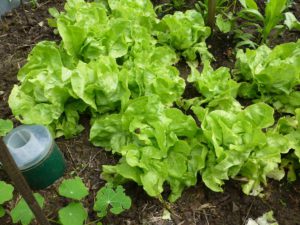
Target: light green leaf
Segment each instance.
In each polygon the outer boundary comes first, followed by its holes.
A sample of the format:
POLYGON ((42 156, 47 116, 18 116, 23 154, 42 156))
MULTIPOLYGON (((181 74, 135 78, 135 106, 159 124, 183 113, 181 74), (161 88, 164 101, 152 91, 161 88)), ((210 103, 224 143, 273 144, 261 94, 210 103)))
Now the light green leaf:
POLYGON ((170 108, 162 104, 157 96, 152 95, 137 98, 129 101, 127 107, 119 114, 113 114, 96 119, 91 129, 91 136, 92 140, 113 150, 113 152, 121 154, 123 157, 116 166, 104 166, 102 177, 108 181, 118 183, 124 180, 133 180, 139 184, 142 184, 146 192, 152 196, 159 196, 163 189, 164 182, 170 183, 172 191, 170 197, 173 201, 177 199, 185 186, 190 186, 196 183, 197 171, 199 167, 202 168, 204 163, 205 154, 202 155, 201 147, 195 144, 195 150, 189 141, 193 139, 199 130, 193 118, 184 114, 179 110, 174 108, 170 108), (176 172, 173 168, 177 155, 182 163, 178 165, 179 171, 176 172), (200 161, 193 160, 192 155, 200 161))
POLYGON ((110 207, 110 212, 114 214, 119 214, 127 209, 131 208, 131 199, 124 192, 124 190, 122 186, 117 186, 117 188, 113 189, 112 185, 107 185, 99 190, 97 193, 96 199, 94 207, 94 210, 98 212, 98 217, 103 217, 107 215, 107 211, 110 207))
POLYGON ((3 136, 4 136, 13 129, 13 124, 11 120, 8 120, 0 119, 0 137, 3 136))
POLYGON ((89 192, 88 191, 88 190, 82 181, 80 177, 76 177, 73 179, 67 179, 63 181, 59 187, 59 191, 58 189, 60 195, 65 197, 77 200, 80 200, 87 196, 89 192))
POLYGON ((4 208, 2 208, 4 207, 0 205, 0 218, 4 216, 5 214, 6 213, 4 208))
POLYGON ((264 22, 265 20, 264 16, 257 10, 255 9, 242 9, 238 14, 239 17, 250 21, 255 22, 259 21, 260 22, 264 22))
POLYGON ((273 116, 274 112, 274 109, 268 105, 264 103, 256 103, 258 104, 251 105, 244 110, 244 114, 247 120, 252 122, 251 123, 253 124, 260 128, 266 128, 271 126, 274 124, 274 120, 273 116))
POLYGON ((55 8, 49 8, 48 11, 52 17, 58 17, 59 15, 59 13, 57 9, 55 8))
POLYGON ((211 112, 199 112, 202 119, 201 126, 207 143, 210 150, 207 156, 206 166, 201 171, 202 179, 207 186, 214 191, 222 191, 221 187, 224 183, 224 181, 236 176, 240 175, 247 178, 250 181, 243 187, 243 191, 247 194, 251 193, 259 194, 258 191, 261 183, 266 184, 268 176, 280 180, 284 174, 279 168, 279 164, 281 160, 281 154, 287 153, 289 149, 289 142, 287 138, 277 133, 264 133, 262 129, 272 126, 274 122, 273 115, 274 109, 264 103, 258 103, 249 106, 243 110, 242 109, 234 111, 215 110, 211 112))
POLYGON ((6 202, 7 201, 11 200, 13 198, 13 194, 14 188, 12 185, 8 184, 3 181, 0 181, 0 204, 2 204, 6 202))
MULTIPOLYGON (((172 15, 167 15, 160 21, 159 26, 158 39, 160 43, 166 43, 178 50, 183 50, 192 49, 193 46, 205 41, 205 40, 210 34, 210 28, 205 26, 204 21, 200 13, 194 10, 188 10, 184 13, 180 12, 176 12, 172 15)), ((190 56, 191 54, 190 52, 189 54, 185 54, 185 56, 190 56)), ((188 57, 188 60, 195 60, 189 57, 188 57)), ((204 51, 206 55, 207 54, 205 49, 204 51)))
POLYGON ((59 210, 58 215, 59 213, 59 220, 62 224, 63 225, 83 225, 88 216, 86 209, 83 207, 81 203, 77 202, 72 202, 67 206, 59 210))
POLYGON ((286 9, 287 5, 287 0, 269 0, 269 1, 266 6, 265 13, 264 28, 262 33, 263 35, 263 40, 266 40, 271 31, 283 18, 283 11, 286 9))
POLYGON ((300 23, 294 15, 294 14, 290 12, 286 12, 288 13, 285 13, 285 19, 284 23, 289 29, 290 30, 296 30, 300 31, 300 23))
POLYGON ((68 53, 68 54, 73 55, 79 57, 81 47, 87 37, 84 27, 80 27, 75 25, 68 25, 68 21, 67 20, 63 18, 59 18, 57 21, 57 28, 61 37, 62 37, 64 45, 64 47, 68 53))
POLYGON ((239 0, 239 1, 244 8, 246 8, 258 10, 258 7, 255 1, 253 0, 239 0))
POLYGON ((229 109, 240 108, 239 105, 235 99, 237 95, 239 84, 231 78, 228 68, 222 67, 218 68, 217 70, 213 70, 209 63, 210 62, 206 62, 203 69, 201 75, 195 66, 190 63, 188 64, 191 68, 191 74, 188 78, 188 81, 193 83, 196 88, 203 97, 204 97, 200 104, 208 103, 207 107, 213 109, 217 107, 220 109, 229 109))
MULTIPOLYGON (((11 216, 14 224, 15 223, 21 222, 22 224, 23 225, 29 225, 32 220, 33 218, 34 220, 34 216, 29 207, 23 198, 22 198, 11 212, 11 216)), ((40 194, 36 193, 34 195, 40 207, 43 207, 44 205, 44 199, 40 194)))
POLYGON ((217 14, 216 20, 216 24, 220 31, 224 33, 226 33, 230 32, 232 28, 232 24, 230 20, 228 20, 224 19, 222 15, 220 13, 218 16, 217 14))
POLYGON ((255 50, 247 49, 245 53, 241 50, 238 51, 237 56, 235 75, 236 79, 240 81, 243 81, 239 90, 239 95, 245 98, 254 99, 271 104, 279 111, 294 114, 296 109, 300 106, 299 102, 300 96, 299 92, 294 90, 300 83, 300 73, 298 69, 300 65, 300 55, 299 53, 300 45, 299 41, 295 43, 294 42, 278 45, 272 50, 264 45, 261 46, 255 50))

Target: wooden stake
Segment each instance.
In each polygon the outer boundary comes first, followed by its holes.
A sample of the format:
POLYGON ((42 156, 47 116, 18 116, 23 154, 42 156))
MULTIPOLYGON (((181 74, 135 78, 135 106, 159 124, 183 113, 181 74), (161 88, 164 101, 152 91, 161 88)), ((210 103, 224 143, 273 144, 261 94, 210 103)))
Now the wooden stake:
POLYGON ((208 0, 208 23, 211 28, 212 31, 212 33, 215 25, 216 7, 216 0, 208 0))
POLYGON ((15 162, 6 146, 1 138, 0 139, 0 161, 2 162, 3 166, 3 167, 11 179, 14 183, 14 184, 17 189, 21 194, 34 214, 38 223, 41 225, 50 225, 47 219, 38 203, 34 197, 33 193, 24 177, 21 172, 18 168, 15 162))

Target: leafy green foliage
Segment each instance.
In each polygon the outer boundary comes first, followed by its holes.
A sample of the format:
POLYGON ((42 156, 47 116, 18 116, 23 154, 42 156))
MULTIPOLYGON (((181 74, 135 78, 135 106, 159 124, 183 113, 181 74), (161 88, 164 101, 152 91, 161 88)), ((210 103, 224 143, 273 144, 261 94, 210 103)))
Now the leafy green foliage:
POLYGON ((283 172, 278 170, 278 164, 281 159, 281 153, 287 153, 289 148, 287 139, 277 134, 269 133, 264 133, 262 129, 272 126, 274 122, 273 115, 274 109, 263 103, 257 103, 237 112, 227 112, 223 110, 215 110, 205 115, 202 121, 202 127, 204 134, 209 146, 212 147, 213 151, 209 151, 206 168, 202 171, 202 179, 208 187, 215 191, 221 191, 220 186, 226 180, 230 177, 234 177, 239 174, 248 179, 248 183, 243 186, 243 191, 248 194, 257 188, 261 182, 266 184, 266 177, 272 174, 274 179, 276 174, 278 179, 282 179, 283 172))
MULTIPOLYGON (((112 184, 109 184, 102 188, 98 191, 94 206, 94 210, 97 211, 99 217, 105 217, 109 208, 112 207, 110 210, 113 214, 119 214, 125 210, 130 208, 131 204, 131 199, 125 194, 122 186, 117 186, 116 190, 114 190, 112 184)), ((87 211, 80 202, 71 202, 69 205, 59 210, 59 221, 64 225, 82 225, 88 216, 87 211)), ((75 177, 74 179, 68 179, 63 181, 59 188, 59 194, 65 197, 77 200, 81 200, 89 194, 87 188, 79 177, 75 177)))
POLYGON ((0 218, 4 216, 5 214, 5 208, 4 210, 3 206, 0 205, 0 218))
MULTIPOLYGON (((28 57, 28 61, 18 73, 19 84, 14 87, 9 99, 10 106, 17 119, 26 124, 45 124, 58 136, 73 137, 84 129, 79 123, 80 114, 91 116, 90 140, 93 144, 119 155, 119 162, 115 165, 103 165, 102 178, 115 185, 131 180, 142 186, 149 195, 160 199, 166 185, 170 191, 169 200, 174 201, 179 198, 184 188, 196 185, 199 173, 205 184, 214 191, 222 191, 222 186, 226 180, 240 176, 244 178, 243 192, 258 195, 269 178, 280 180, 290 162, 296 162, 300 158, 299 141, 299 115, 300 101, 299 84, 300 42, 280 45, 272 50, 263 44, 256 50, 238 51, 233 77, 228 68, 222 67, 213 69, 210 63, 213 57, 209 52, 205 41, 211 32, 201 14, 194 10, 179 12, 158 19, 149 0, 114 0, 91 2, 80 0, 68 0, 63 13, 51 8, 50 13, 54 18, 49 20, 49 24, 56 29, 62 40, 59 44, 47 41, 37 44, 28 57), (184 58, 191 69, 191 74, 184 81, 175 65, 184 58), (182 99, 187 82, 191 82, 199 93, 197 97, 190 99, 182 99), (249 100, 246 108, 237 100, 249 100), (281 112, 289 114, 275 121, 274 116, 282 116, 281 112), (284 154, 290 156, 282 160, 284 154), (202 59, 199 65, 198 56, 202 59)), ((246 25, 254 26, 261 36, 264 42, 281 21, 287 1, 270 0, 263 16, 254 0, 239 0, 244 8, 238 15, 250 22, 246 25)), ((118 213, 130 206, 130 200, 125 196, 122 188, 114 189, 107 187, 99 191, 95 209, 102 218, 111 206, 111 213, 118 213)), ((83 224, 88 215, 80 202, 73 202, 59 212, 60 221, 64 224, 83 224)), ((60 194, 79 201, 89 193, 79 178, 64 181, 59 190, 60 194)), ((223 14, 217 17, 217 24, 222 32, 229 32, 233 29, 235 16, 223 14)), ((241 45, 258 46, 251 40, 255 37, 242 29, 234 31, 237 38, 242 39, 241 45)), ((295 167, 289 166, 289 177, 293 178, 295 167)), ((220 0, 217 4, 226 5, 229 1, 220 0)), ((237 1, 232 1, 233 7, 237 1)))
POLYGON ((191 70, 191 74, 188 78, 189 82, 193 83, 196 88, 201 95, 198 104, 202 105, 207 103, 206 107, 209 108, 228 109, 232 108, 237 107, 237 102, 235 99, 237 96, 239 85, 237 82, 231 79, 231 75, 228 68, 221 67, 214 71, 209 63, 205 63, 201 75, 195 66, 195 65, 190 64, 191 70))
POLYGON ((1 204, 5 203, 5 202, 9 201, 13 198, 13 194, 14 188, 12 185, 5 183, 7 182, 1 181, 0 182, 0 218, 4 216, 5 214, 5 210, 1 204))
POLYGON ((118 183, 123 180, 129 179, 141 184, 147 193, 151 196, 160 196, 163 190, 163 186, 164 182, 170 183, 171 189, 171 194, 168 198, 172 201, 176 200, 181 194, 184 187, 194 185, 197 180, 197 169, 204 167, 204 162, 206 151, 195 138, 199 129, 191 116, 184 115, 180 110, 173 108, 169 108, 160 103, 157 96, 146 96, 131 100, 122 113, 103 116, 95 120, 91 128, 90 139, 94 145, 104 147, 122 155, 123 157, 116 166, 103 166, 103 172, 102 176, 109 181, 118 183))
POLYGON ((113 189, 112 185, 107 185, 99 190, 97 194, 96 199, 94 206, 94 210, 98 212, 97 216, 102 217, 103 217, 107 215, 107 211, 110 207, 110 212, 114 214, 119 214, 125 210, 130 208, 131 206, 131 201, 130 197, 126 196, 126 195, 122 186, 117 186, 115 190, 113 189))
MULTIPOLYGON (((228 11, 233 10, 234 12, 237 2, 237 0, 230 1, 228 0, 216 0, 216 13, 217 15, 224 14, 228 13, 228 11)), ((199 2, 198 0, 195 6, 198 11, 203 15, 206 25, 208 22, 208 5, 210 0, 200 0, 199 2)))
POLYGON ((297 87, 300 83, 300 74, 299 70, 300 62, 300 56, 299 52, 300 46, 300 41, 293 43, 288 43, 276 46, 273 50, 270 49, 266 46, 261 46, 256 50, 238 51, 237 55, 236 70, 236 76, 242 83, 239 91, 239 95, 244 98, 257 99, 262 101, 271 103, 277 110, 294 114, 295 113, 295 109, 300 107, 300 93, 297 89, 297 87))
POLYGON ((222 18, 224 17, 220 14, 216 16, 216 24, 219 29, 222 33, 228 33, 234 28, 232 28, 233 26, 232 19, 230 19, 231 16, 232 18, 232 14, 228 14, 228 17, 230 17, 226 19, 222 18))
POLYGON ((220 68, 213 70, 210 65, 205 63, 201 74, 193 63, 189 63, 192 72, 188 79, 199 92, 200 96, 193 99, 179 101, 178 105, 186 110, 191 109, 200 121, 203 134, 201 141, 203 145, 207 146, 207 154, 205 160, 205 167, 199 170, 205 185, 215 191, 222 191, 221 185, 228 179, 241 176, 247 179, 247 183, 243 185, 243 191, 247 194, 259 194, 262 190, 260 184, 266 184, 267 177, 279 180, 283 178, 284 174, 283 167, 289 169, 288 177, 293 178, 297 166, 292 158, 282 159, 282 154, 288 153, 290 149, 294 149, 294 154, 299 160, 299 131, 298 124, 300 99, 298 90, 299 82, 299 42, 279 45, 272 50, 264 45, 255 50, 238 51, 234 81, 227 68, 220 68), (296 116, 280 118, 276 125, 273 117, 274 109, 263 102, 272 104, 277 111, 290 113, 296 116), (259 103, 253 104, 244 109, 236 99, 238 95, 243 98, 247 98, 259 103), (286 165, 280 165, 281 161, 286 165))
POLYGON ((298 158, 300 163, 300 160, 300 112, 300 108, 299 108, 295 110, 295 116, 289 116, 281 117, 278 121, 275 128, 274 127, 274 132, 278 132, 283 135, 289 140, 290 148, 294 149, 294 153, 298 158))
POLYGON ((288 4, 287 5, 287 0, 271 0, 266 3, 266 6, 264 15, 261 14, 255 1, 251 0, 239 0, 242 5, 244 8, 238 14, 238 16, 245 19, 249 21, 246 26, 254 26, 261 35, 263 43, 264 41, 265 43, 267 39, 272 30, 284 19, 284 15, 283 13, 286 8, 287 8, 288 4))
MULTIPOLYGON (((11 216, 14 224, 15 223, 21 222, 22 224, 23 225, 29 225, 32 220, 34 217, 34 216, 29 207, 23 198, 22 198, 11 212, 11 216)), ((44 199, 40 194, 36 193, 34 195, 40 207, 43 207, 44 203, 44 199)))
POLYGON ((265 12, 264 27, 262 34, 263 36, 263 40, 266 40, 268 36, 272 30, 279 22, 283 20, 283 11, 286 9, 287 5, 287 0, 270 0, 266 6, 265 12))
POLYGON ((183 55, 189 60, 195 60, 197 51, 203 59, 209 59, 212 57, 208 51, 205 47, 204 41, 210 34, 210 27, 205 27, 203 18, 199 13, 194 10, 189 10, 184 13, 180 12, 176 12, 172 15, 166 15, 161 21, 159 25, 159 29, 164 32, 158 32, 158 38, 161 43, 167 43, 171 46, 177 50, 183 51, 183 55))
MULTIPOLYGON (((271 35, 275 36, 279 34, 285 27, 281 24, 284 20, 284 12, 290 5, 290 1, 272 0, 266 2, 266 6, 263 14, 255 1, 253 0, 238 0, 242 7, 240 11, 236 12, 235 2, 233 3, 234 7, 232 11, 228 12, 224 10, 220 11, 216 18, 216 24, 220 31, 224 33, 232 33, 236 42, 236 49, 245 46, 252 48, 256 48, 260 42, 267 44, 268 38, 273 30, 276 31, 271 35)), ((285 14, 286 19, 285 24, 291 29, 297 27, 297 22, 296 18, 289 12, 285 14)))
POLYGON ((87 112, 93 117, 105 113, 118 111, 126 106, 128 100, 142 96, 158 95, 164 104, 170 105, 182 95, 185 85, 184 81, 179 75, 179 71, 173 66, 179 59, 176 51, 191 60, 195 60, 199 52, 203 59, 211 58, 204 41, 211 31, 205 26, 201 15, 194 10, 165 17, 161 20, 157 19, 152 5, 149 0, 137 1, 108 1, 108 5, 100 2, 89 3, 82 0, 70 1, 66 2, 66 12, 59 13, 55 8, 49 11, 56 18, 49 20, 50 25, 56 28, 62 39, 60 46, 53 42, 45 41, 37 44, 28 57, 28 63, 18 72, 18 78, 22 83, 14 87, 9 99, 9 104, 14 115, 24 124, 42 124, 48 126, 57 136, 71 137, 81 132, 84 128, 78 123, 80 114, 87 112))
POLYGON ((172 0, 172 2, 174 6, 175 9, 179 9, 185 5, 186 1, 184 0, 172 0))
POLYGON ((258 10, 258 7, 255 1, 253 0, 239 0, 239 1, 244 8, 248 8, 256 10, 258 10))
POLYGON ((9 131, 13 129, 13 124, 11 120, 6 120, 0 119, 0 137, 3 136, 5 136, 9 131))
POLYGON ((64 225, 83 225, 85 220, 86 220, 88 215, 87 212, 81 203, 73 202, 67 206, 59 210, 59 218, 60 222, 64 225))
POLYGON ((0 204, 2 204, 6 202, 7 201, 11 200, 13 196, 13 193, 14 189, 12 185, 8 184, 5 182, 4 181, 0 181, 0 204))
POLYGON ((289 29, 290 30, 296 30, 300 31, 300 21, 298 21, 296 17, 295 17, 293 13, 289 12, 285 13, 285 19, 284 23, 289 29))
POLYGON ((75 177, 74 179, 69 179, 63 180, 63 181, 59 187, 59 191, 58 189, 60 195, 65 197, 77 200, 80 200, 88 195, 88 190, 82 181, 79 177, 75 177))

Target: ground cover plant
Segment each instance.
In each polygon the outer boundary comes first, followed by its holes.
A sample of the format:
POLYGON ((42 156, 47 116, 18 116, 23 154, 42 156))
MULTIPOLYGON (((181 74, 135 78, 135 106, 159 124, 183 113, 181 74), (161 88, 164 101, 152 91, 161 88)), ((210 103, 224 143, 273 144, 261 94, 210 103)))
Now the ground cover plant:
MULTIPOLYGON (((207 44, 207 39, 211 34, 211 29, 206 25, 203 17, 197 10, 187 10, 158 18, 150 1, 103 1, 87 2, 79 0, 68 0, 62 12, 52 8, 48 11, 54 17, 48 20, 49 24, 61 38, 60 42, 42 41, 35 46, 28 57, 28 61, 18 72, 19 83, 12 89, 8 102, 13 114, 23 124, 43 124, 49 127, 55 137, 76 138, 85 127, 80 118, 85 117, 90 121, 89 139, 93 145, 100 147, 116 155, 118 160, 112 165, 103 165, 101 177, 109 183, 107 187, 116 186, 116 192, 110 189, 98 193, 94 209, 101 218, 106 215, 105 194, 110 195, 112 199, 124 199, 123 204, 112 202, 111 212, 120 212, 130 207, 129 199, 122 195, 123 189, 118 185, 133 181, 143 188, 148 195, 157 198, 172 212, 165 200, 172 202, 179 200, 186 188, 194 186, 201 180, 210 189, 217 192, 222 191, 224 182, 231 179, 240 181, 244 193, 254 195, 263 195, 269 178, 281 181, 287 173, 289 180, 297 180, 300 155, 299 131, 300 115, 300 64, 300 41, 279 45, 272 49, 264 44, 254 50, 246 49, 238 49, 234 69, 213 66, 215 59, 207 44), (180 71, 175 65, 186 62, 190 71, 186 79, 180 76, 180 71), (191 98, 184 97, 186 88, 191 84, 197 94, 191 98)), ((75 184, 76 187, 82 186, 79 197, 70 196, 67 190, 59 189, 59 194, 74 200, 59 211, 59 221, 63 224, 83 224, 88 216, 81 202, 88 194, 82 184, 75 184), (68 216, 70 212, 77 212, 78 218, 68 216)), ((3 130, 12 126, 3 121, 3 130)))

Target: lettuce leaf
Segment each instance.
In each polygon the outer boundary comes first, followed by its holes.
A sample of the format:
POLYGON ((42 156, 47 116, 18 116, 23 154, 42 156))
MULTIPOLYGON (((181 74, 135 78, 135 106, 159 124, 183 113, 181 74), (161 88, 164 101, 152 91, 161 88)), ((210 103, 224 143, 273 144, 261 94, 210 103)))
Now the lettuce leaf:
MULTIPOLYGON (((107 1, 108 5, 102 2, 87 2, 80 0, 68 0, 65 6, 65 11, 60 13, 53 8, 49 11, 55 18, 49 21, 57 30, 62 39, 59 45, 53 42, 45 41, 37 44, 28 57, 28 61, 21 69, 17 75, 21 83, 15 86, 9 98, 9 103, 14 115, 24 124, 42 124, 48 126, 57 136, 73 137, 84 129, 78 123, 81 113, 89 113, 92 117, 113 112, 117 113, 125 108, 129 100, 143 96, 157 95, 163 104, 170 106, 181 97, 185 88, 185 82, 179 75, 178 69, 174 66, 179 60, 174 49, 168 46, 159 44, 156 37, 157 32, 156 27, 160 21, 156 18, 152 4, 149 0, 138 1, 124 0, 107 1)), ((200 19, 202 15, 193 13, 200 19)))
POLYGON ((257 189, 261 183, 266 184, 266 177, 270 176, 277 179, 282 179, 284 172, 279 170, 279 165, 282 153, 287 153, 289 149, 289 144, 288 139, 279 134, 268 132, 263 132, 263 129, 270 127, 274 124, 273 114, 274 112, 273 108, 263 103, 258 103, 249 106, 238 113, 234 112, 227 112, 223 110, 215 110, 205 115, 201 126, 208 145, 210 149, 207 161, 206 166, 201 172, 204 183, 211 189, 215 191, 222 191, 221 185, 224 184, 224 180, 238 176, 246 177, 248 181, 243 187, 243 191, 248 194, 257 189))
POLYGON ((240 86, 239 95, 244 98, 252 98, 272 104, 279 111, 295 114, 295 109, 299 107, 300 101, 300 95, 297 87, 300 85, 300 74, 299 70, 300 64, 300 41, 293 43, 287 43, 276 46, 273 50, 264 45, 255 50, 251 50, 247 49, 245 53, 240 49, 237 54, 237 58, 235 74, 237 80, 242 81, 244 83, 240 86))
POLYGON ((94 120, 91 130, 90 139, 93 144, 103 147, 107 149, 111 148, 113 152, 123 156, 116 166, 104 166, 102 176, 109 181, 120 182, 120 180, 129 179, 133 180, 142 185, 145 191, 151 196, 159 197, 163 190, 164 183, 168 183, 171 188, 170 200, 175 201, 181 194, 184 188, 195 184, 197 180, 197 174, 200 168, 204 167, 207 149, 193 137, 201 134, 193 118, 185 115, 180 110, 173 108, 169 108, 160 103, 158 96, 152 95, 137 98, 129 101, 128 105, 122 114, 112 114, 100 117, 94 120))
POLYGON ((172 15, 168 15, 164 16, 157 26, 157 35, 159 42, 167 44, 177 50, 182 52, 182 55, 187 58, 188 61, 193 61, 197 58, 196 54, 199 53, 201 57, 202 61, 211 60, 212 56, 208 51, 207 46, 206 48, 205 40, 209 37, 211 32, 209 27, 205 26, 204 20, 201 14, 195 10, 188 10, 185 12, 176 12, 172 15))
POLYGON ((222 67, 218 68, 217 70, 213 70, 209 62, 205 62, 204 67, 201 73, 199 72, 197 68, 193 63, 188 63, 191 69, 191 73, 188 77, 188 81, 192 83, 196 88, 201 95, 200 99, 199 104, 202 105, 206 104, 206 108, 213 109, 235 110, 239 110, 241 107, 239 103, 236 100, 237 95, 240 84, 239 84, 231 78, 231 75, 228 68, 222 67))

